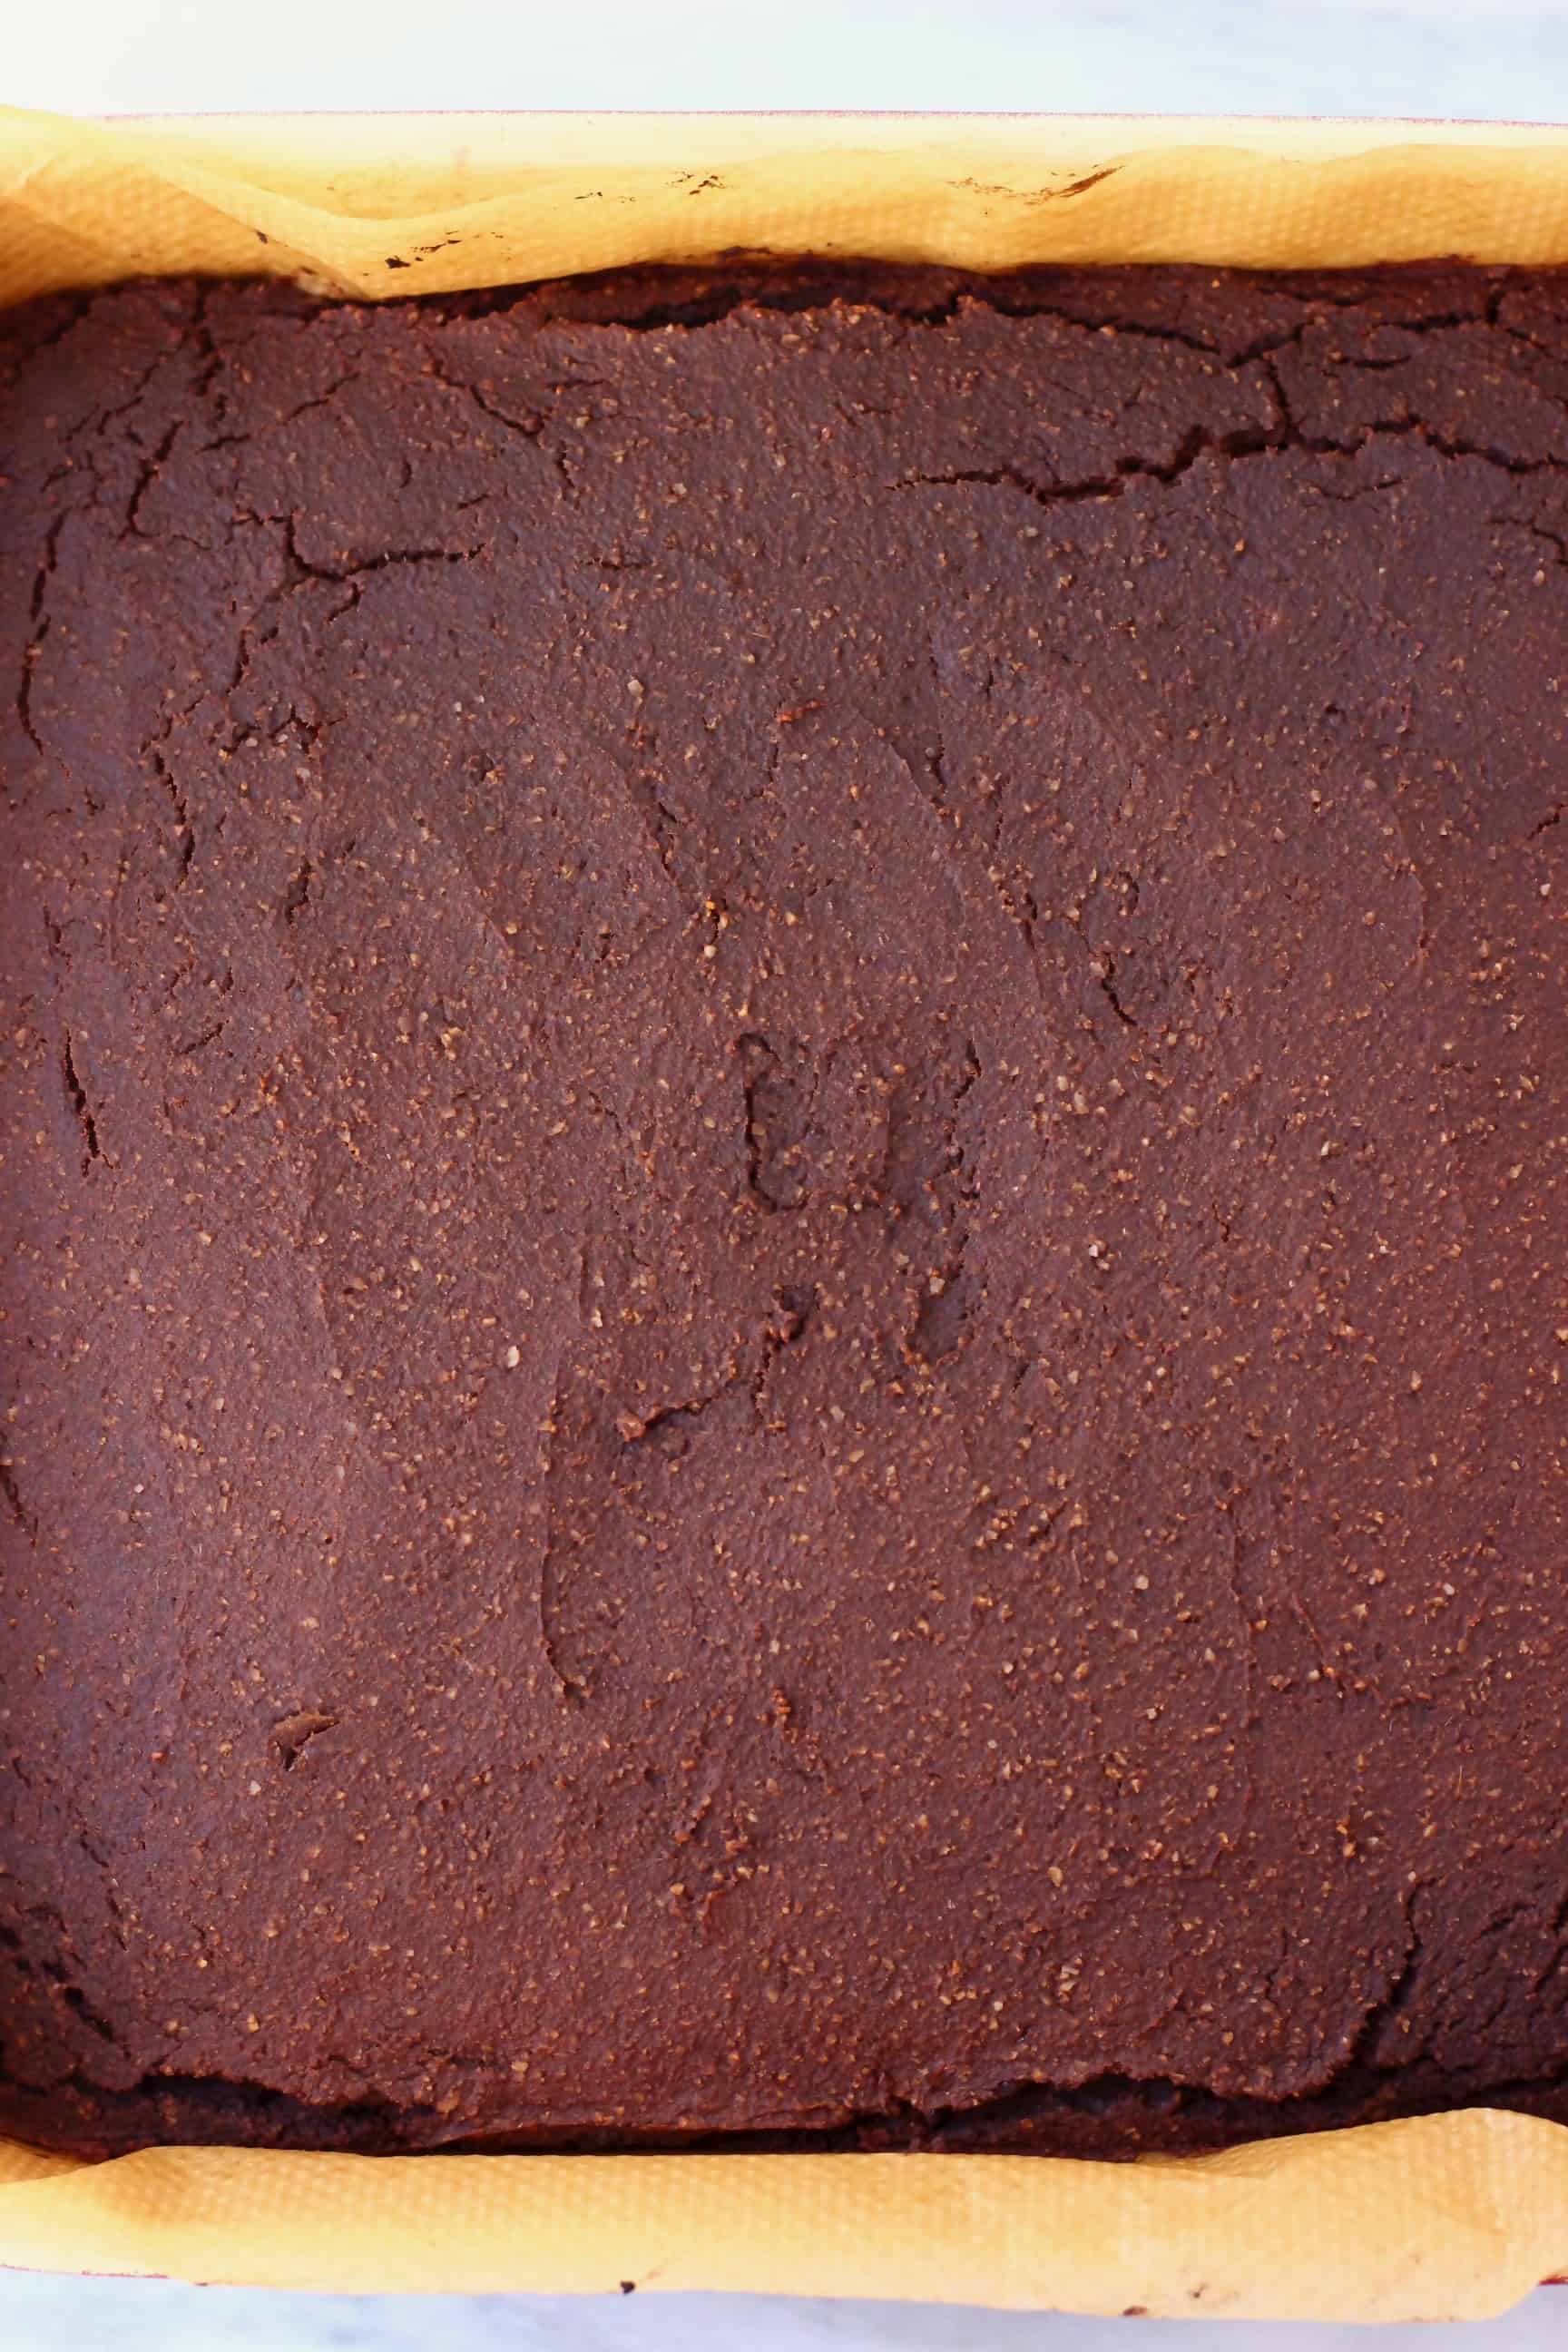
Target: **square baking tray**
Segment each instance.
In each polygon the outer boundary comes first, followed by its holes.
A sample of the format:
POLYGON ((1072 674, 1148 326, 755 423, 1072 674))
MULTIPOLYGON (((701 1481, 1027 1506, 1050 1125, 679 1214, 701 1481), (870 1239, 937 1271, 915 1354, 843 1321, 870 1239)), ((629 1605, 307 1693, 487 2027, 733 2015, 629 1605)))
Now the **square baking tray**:
MULTIPOLYGON (((274 274, 334 295, 379 299, 728 252, 865 256, 993 269, 1055 260, 1329 267, 1447 256, 1538 265, 1568 261, 1568 130, 1541 125, 984 115, 318 115, 85 122, 0 110, 0 302, 152 273, 274 274)), ((1190 2158, 1105 2165, 1051 2158, 942 2155, 372 2158, 163 2147, 95 2165, 0 2142, 0 2262, 17 2266, 358 2291, 707 2289, 898 2297, 1091 2312, 1360 2318, 1485 2316, 1568 2266, 1568 2130, 1522 2115, 1472 2110, 1190 2158)))

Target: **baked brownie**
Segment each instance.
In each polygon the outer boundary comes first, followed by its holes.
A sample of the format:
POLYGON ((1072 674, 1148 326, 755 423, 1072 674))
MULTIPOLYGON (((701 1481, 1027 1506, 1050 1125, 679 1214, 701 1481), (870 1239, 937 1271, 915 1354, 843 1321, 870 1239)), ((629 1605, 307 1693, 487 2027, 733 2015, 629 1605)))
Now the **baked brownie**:
POLYGON ((203 2137, 357 2147, 906 2144, 1128 2153, 1482 2100, 1568 2116, 1568 288, 1557 278, 1437 268, 1310 280, 1105 269, 987 281, 867 268, 636 278, 422 306, 320 308, 289 290, 159 283, 21 310, 3 325, 4 975, 3 2126, 84 2151, 203 2137))

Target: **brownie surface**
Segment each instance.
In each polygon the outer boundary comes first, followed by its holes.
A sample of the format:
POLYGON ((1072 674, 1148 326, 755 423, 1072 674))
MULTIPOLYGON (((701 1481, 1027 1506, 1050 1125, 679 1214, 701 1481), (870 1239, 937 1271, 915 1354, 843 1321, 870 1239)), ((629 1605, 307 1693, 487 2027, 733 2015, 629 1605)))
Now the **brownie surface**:
POLYGON ((325 309, 285 289, 156 284, 33 307, 0 322, 0 2128, 85 2150, 186 2137, 357 2147, 922 2144, 1126 2154, 1482 2100, 1568 2116, 1568 289, 1558 278, 1438 266, 1351 278, 1069 269, 999 281, 853 268, 635 278, 437 304, 325 309))

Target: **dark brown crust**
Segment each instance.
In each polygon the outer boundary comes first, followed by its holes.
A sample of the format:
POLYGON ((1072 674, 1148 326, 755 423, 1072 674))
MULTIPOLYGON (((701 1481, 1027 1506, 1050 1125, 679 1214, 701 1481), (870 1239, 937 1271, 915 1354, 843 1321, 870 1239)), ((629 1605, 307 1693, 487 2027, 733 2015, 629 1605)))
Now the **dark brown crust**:
POLYGON ((157 285, 34 307, 0 322, 0 818, 1 1241, 0 2128, 89 2152, 174 2138, 328 2147, 1003 2147, 1121 2156, 1486 2101, 1568 2117, 1568 1429, 1567 292, 1559 278, 1447 267, 1277 280, 1168 268, 1016 276, 737 263, 370 311, 270 289, 157 285))

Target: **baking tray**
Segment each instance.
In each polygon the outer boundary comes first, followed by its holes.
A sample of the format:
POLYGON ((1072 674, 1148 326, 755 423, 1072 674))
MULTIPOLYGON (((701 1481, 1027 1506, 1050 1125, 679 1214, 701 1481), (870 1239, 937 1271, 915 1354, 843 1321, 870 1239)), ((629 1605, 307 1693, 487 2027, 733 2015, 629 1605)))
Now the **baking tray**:
MULTIPOLYGON (((1273 267, 1351 265, 1449 255, 1492 262, 1568 262, 1568 130, 1547 126, 1007 115, 331 115, 89 122, 0 110, 0 301, 155 272, 271 273, 363 299, 452 290, 643 261, 709 258, 730 250, 853 255, 994 268, 1047 261, 1184 261, 1273 267)), ((1008 2156, 862 2155, 377 2158, 163 2147, 93 2165, 0 2141, 0 2264, 356 2291, 709 2289, 891 2297, 1098 2312, 1366 2319, 1488 2315, 1568 2266, 1568 2129, 1522 2115, 1471 2111, 1247 2147, 1213 2157, 1110 2164, 1008 2156)))

